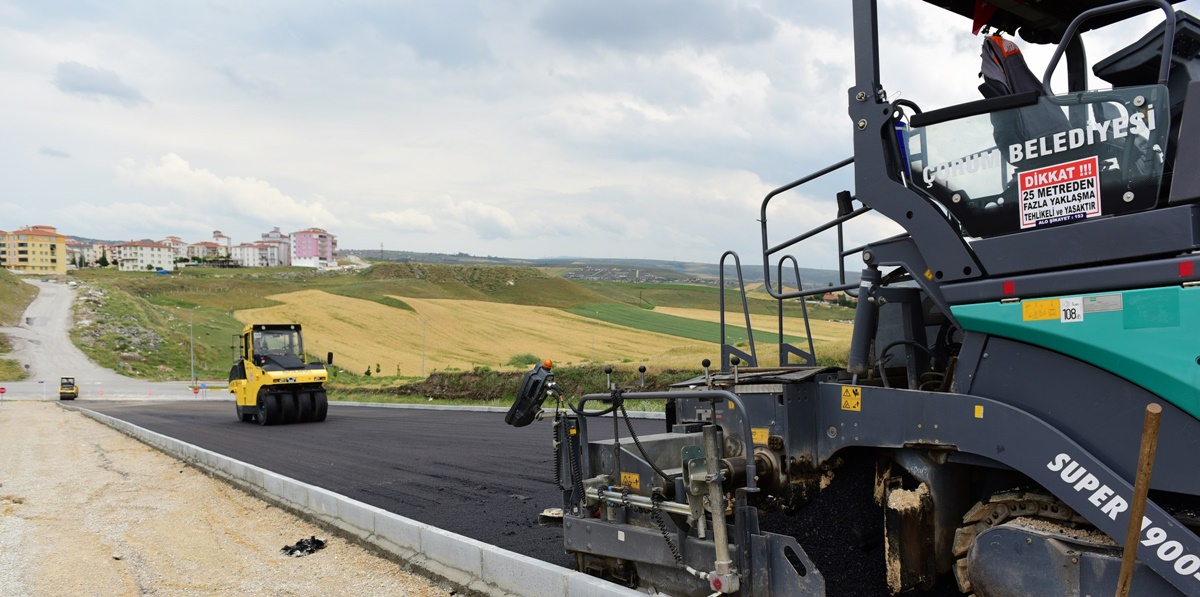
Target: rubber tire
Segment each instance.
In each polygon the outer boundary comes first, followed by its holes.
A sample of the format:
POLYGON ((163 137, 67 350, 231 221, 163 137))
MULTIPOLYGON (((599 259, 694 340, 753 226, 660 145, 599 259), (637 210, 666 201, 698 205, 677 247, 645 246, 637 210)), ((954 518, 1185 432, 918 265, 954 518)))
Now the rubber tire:
POLYGON ((280 406, 281 405, 280 414, 281 412, 280 421, 283 424, 292 424, 297 422, 299 413, 296 404, 296 397, 294 393, 278 394, 280 406))
POLYGON ((255 417, 260 425, 264 426, 277 424, 279 421, 279 402, 276 395, 270 394, 265 394, 260 393, 257 400, 255 417))
POLYGON ((237 404, 235 399, 235 406, 237 418, 240 422, 250 422, 255 419, 255 415, 251 412, 244 412, 243 407, 237 404))
POLYGON ((315 414, 315 401, 313 396, 313 392, 308 391, 296 392, 296 397, 298 409, 299 422, 304 423, 312 422, 315 414))
POLYGON ((313 393, 315 404, 315 412, 313 420, 315 422, 322 422, 327 418, 328 406, 327 395, 325 390, 320 390, 313 393))

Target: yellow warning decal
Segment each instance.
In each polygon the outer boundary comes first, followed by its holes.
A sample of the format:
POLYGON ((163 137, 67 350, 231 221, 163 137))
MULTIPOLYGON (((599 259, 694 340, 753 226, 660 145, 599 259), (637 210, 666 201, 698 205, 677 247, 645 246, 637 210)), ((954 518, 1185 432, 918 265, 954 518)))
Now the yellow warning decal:
POLYGON ((844 386, 841 390, 841 410, 861 411, 861 387, 857 386, 844 386))
POLYGON ((570 428, 569 430, 569 434, 571 435, 575 435, 577 434, 577 430, 574 428, 570 428))
POLYGON ((735 403, 732 401, 728 401, 728 410, 732 411, 735 410, 735 403))
POLYGON ((640 475, 637 473, 625 472, 621 472, 620 476, 621 484, 626 487, 635 492, 640 491, 640 475))
POLYGON ((1046 299, 1044 300, 1032 300, 1022 302, 1022 316, 1024 321, 1053 320, 1057 320, 1060 318, 1059 307, 1060 301, 1057 299, 1046 299))
POLYGON ((927 269, 924 273, 924 277, 928 278, 927 279, 932 281, 934 277, 934 275, 931 269, 927 269))
POLYGON ((752 442, 756 445, 767 445, 769 441, 770 432, 769 428, 752 428, 752 442))
POLYGON ((974 410, 974 414, 975 418, 979 418, 979 419, 983 418, 984 409, 983 405, 975 405, 974 410))

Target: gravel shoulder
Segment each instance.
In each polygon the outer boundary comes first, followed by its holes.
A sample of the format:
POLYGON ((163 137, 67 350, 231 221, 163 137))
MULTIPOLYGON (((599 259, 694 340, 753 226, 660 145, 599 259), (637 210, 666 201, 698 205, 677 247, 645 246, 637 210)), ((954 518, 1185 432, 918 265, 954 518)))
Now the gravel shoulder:
POLYGON ((44 402, 0 402, 0 594, 10 596, 103 595, 380 595, 443 596, 455 593, 317 527, 285 511, 250 496, 94 421, 44 402), (330 539, 325 549, 297 559, 280 554, 280 548, 313 535, 330 539))

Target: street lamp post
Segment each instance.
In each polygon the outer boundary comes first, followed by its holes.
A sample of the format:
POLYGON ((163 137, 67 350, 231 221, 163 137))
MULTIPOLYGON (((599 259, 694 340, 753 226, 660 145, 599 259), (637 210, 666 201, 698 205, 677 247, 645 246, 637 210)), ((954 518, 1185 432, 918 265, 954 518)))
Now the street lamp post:
POLYGON ((194 311, 200 307, 198 306, 188 309, 189 313, 189 350, 190 370, 191 374, 190 378, 192 387, 196 385, 195 361, 194 346, 194 311))
POLYGON ((425 362, 426 340, 426 320, 422 319, 422 365, 421 374, 423 378, 425 375, 425 362))
POLYGON ((193 387, 196 385, 195 363, 194 354, 194 334, 193 330, 194 322, 194 309, 190 311, 189 332, 190 358, 191 378, 193 387))

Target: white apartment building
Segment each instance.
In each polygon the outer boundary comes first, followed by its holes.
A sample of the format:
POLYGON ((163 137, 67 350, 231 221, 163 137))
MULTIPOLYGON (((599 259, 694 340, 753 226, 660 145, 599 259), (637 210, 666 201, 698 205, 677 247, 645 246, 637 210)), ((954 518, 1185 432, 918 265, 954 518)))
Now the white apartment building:
POLYGON ((155 242, 147 241, 135 241, 127 243, 123 243, 112 247, 112 254, 109 258, 110 262, 116 262, 121 271, 145 271, 151 269, 172 271, 175 267, 175 253, 172 247, 155 242))
POLYGON ((188 244, 179 237, 177 236, 169 236, 158 242, 161 244, 171 247, 175 254, 176 258, 188 258, 188 244))
POLYGON ((291 239, 289 235, 282 233, 278 227, 274 227, 272 231, 262 234, 259 244, 264 244, 270 247, 267 251, 267 266, 291 266, 291 239))
POLYGON ((257 244, 243 243, 230 248, 230 258, 244 267, 260 267, 266 265, 260 254, 260 249, 257 244))

